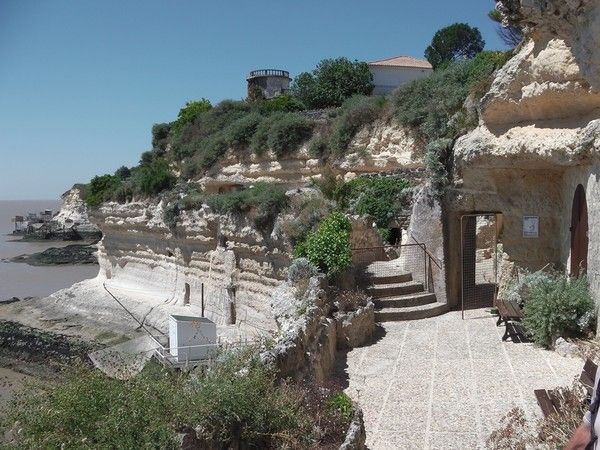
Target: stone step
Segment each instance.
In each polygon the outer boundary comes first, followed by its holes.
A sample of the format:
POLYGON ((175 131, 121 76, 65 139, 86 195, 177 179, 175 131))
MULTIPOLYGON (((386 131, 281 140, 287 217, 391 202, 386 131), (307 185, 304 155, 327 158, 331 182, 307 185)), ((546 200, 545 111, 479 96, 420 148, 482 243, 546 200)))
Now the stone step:
POLYGON ((423 293, 409 294, 393 297, 387 297, 373 300, 376 309, 392 308, 407 307, 420 306, 437 302, 436 296, 434 293, 422 292, 423 293))
POLYGON ((399 296, 407 294, 419 293, 424 291, 424 286, 422 282, 412 281, 407 282, 376 285, 367 288, 367 293, 375 299, 399 296))
POLYGON ((374 285, 389 284, 395 284, 413 281, 412 273, 404 273, 389 275, 383 275, 367 272, 365 272, 365 279, 367 283, 372 286, 374 285))
POLYGON ((400 308, 386 308, 375 312, 375 322, 384 322, 397 321, 422 319, 437 316, 445 313, 449 310, 446 304, 439 303, 435 303, 412 307, 400 308))

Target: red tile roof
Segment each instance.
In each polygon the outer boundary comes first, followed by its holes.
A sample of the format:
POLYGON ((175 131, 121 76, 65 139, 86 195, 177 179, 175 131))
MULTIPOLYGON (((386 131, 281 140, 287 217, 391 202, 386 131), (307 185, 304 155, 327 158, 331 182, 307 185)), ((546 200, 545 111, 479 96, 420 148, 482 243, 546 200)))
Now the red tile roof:
POLYGON ((421 68, 428 69, 432 69, 431 64, 427 60, 415 58, 410 56, 399 56, 385 59, 369 62, 368 65, 377 66, 385 66, 406 67, 421 68))

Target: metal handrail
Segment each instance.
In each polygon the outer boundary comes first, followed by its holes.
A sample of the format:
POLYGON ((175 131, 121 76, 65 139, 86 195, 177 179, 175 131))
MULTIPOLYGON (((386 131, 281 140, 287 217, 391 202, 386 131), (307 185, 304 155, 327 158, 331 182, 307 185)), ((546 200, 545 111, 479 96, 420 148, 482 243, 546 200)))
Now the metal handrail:
POLYGON ((442 262, 440 261, 427 250, 426 246, 427 245, 423 243, 419 243, 415 237, 410 232, 410 237, 418 244, 423 246, 423 250, 436 265, 439 269, 442 269, 442 262))

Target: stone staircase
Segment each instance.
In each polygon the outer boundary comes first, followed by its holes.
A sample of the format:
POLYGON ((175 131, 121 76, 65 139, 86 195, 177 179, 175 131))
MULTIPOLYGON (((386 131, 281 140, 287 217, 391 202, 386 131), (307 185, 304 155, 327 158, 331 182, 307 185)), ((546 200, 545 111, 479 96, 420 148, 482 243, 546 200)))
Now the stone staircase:
POLYGON ((375 307, 375 322, 383 322, 421 319, 439 315, 448 311, 447 305, 437 302, 435 293, 427 292, 423 283, 413 280, 413 273, 400 273, 399 269, 393 266, 391 262, 376 262, 369 265, 364 272, 364 289, 373 299, 375 307))

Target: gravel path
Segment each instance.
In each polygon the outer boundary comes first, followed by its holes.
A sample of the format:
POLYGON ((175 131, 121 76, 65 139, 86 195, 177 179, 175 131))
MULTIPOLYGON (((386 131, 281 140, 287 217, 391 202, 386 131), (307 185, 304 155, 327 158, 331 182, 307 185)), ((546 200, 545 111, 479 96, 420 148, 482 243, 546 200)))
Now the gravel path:
POLYGON ((504 326, 496 327, 494 318, 484 310, 469 311, 463 321, 460 312, 451 312, 439 317, 407 322, 384 323, 385 336, 370 346, 354 349, 348 353, 346 372, 349 379, 348 395, 360 402, 364 412, 367 435, 367 444, 370 449, 468 449, 483 448, 489 433, 498 427, 499 421, 513 406, 521 407, 531 419, 541 414, 532 390, 572 384, 574 378, 581 373, 584 361, 579 358, 569 358, 523 343, 501 342, 504 326))

